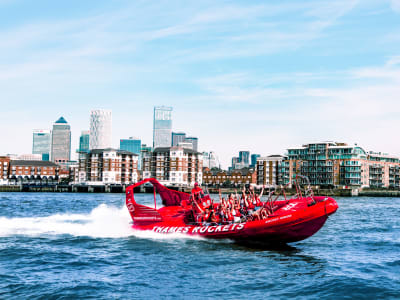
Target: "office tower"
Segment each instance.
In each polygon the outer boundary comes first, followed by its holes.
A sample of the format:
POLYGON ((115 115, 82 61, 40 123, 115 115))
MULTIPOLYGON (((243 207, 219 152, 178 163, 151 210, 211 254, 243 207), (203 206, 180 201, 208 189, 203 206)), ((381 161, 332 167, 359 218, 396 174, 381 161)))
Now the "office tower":
POLYGON ((249 165, 250 152, 248 151, 239 151, 239 161, 244 167, 248 167, 249 165))
POLYGON ((154 107, 153 130, 153 148, 166 147, 171 147, 172 131, 172 107, 166 107, 162 106, 160 107, 154 107))
POLYGON ((97 110, 92 110, 90 113, 90 136, 89 143, 90 149, 104 149, 112 147, 112 114, 111 110, 103 110, 99 109, 97 110))
POLYGON ((179 143, 184 142, 185 142, 186 136, 187 135, 183 132, 172 132, 172 145, 170 146, 178 146, 179 143))
POLYGON ((192 148, 194 151, 198 151, 198 138, 196 137, 186 137, 185 142, 193 143, 192 144, 192 148))
POLYGON ((82 131, 81 134, 79 141, 79 148, 78 152, 82 152, 89 153, 90 150, 89 143, 90 138, 90 134, 88 130, 84 131, 82 131))
POLYGON ((71 144, 71 133, 70 126, 66 120, 61 116, 53 125, 52 135, 51 152, 51 160, 54 162, 66 162, 70 160, 71 144))
POLYGON ((220 168, 220 164, 219 159, 215 152, 211 151, 209 152, 203 152, 203 167, 206 167, 210 169, 215 168, 220 168))
POLYGON ((139 138, 129 137, 129 139, 120 139, 120 150, 123 150, 131 152, 138 155, 138 167, 139 171, 141 169, 142 161, 142 156, 141 152, 142 146, 141 141, 139 138))
POLYGON ((239 157, 232 157, 232 169, 235 169, 237 164, 240 162, 239 157))
POLYGON ((251 157, 251 167, 254 168, 257 164, 257 158, 261 157, 260 156, 260 154, 252 154, 251 157))
POLYGON ((130 139, 121 139, 120 142, 120 150, 124 150, 127 151, 140 155, 141 149, 141 140, 137 138, 131 137, 128 138, 130 139))
POLYGON ((49 159, 51 148, 51 134, 50 130, 44 130, 40 129, 38 130, 33 130, 33 137, 32 154, 40 154, 42 159, 43 160, 48 161, 49 159))

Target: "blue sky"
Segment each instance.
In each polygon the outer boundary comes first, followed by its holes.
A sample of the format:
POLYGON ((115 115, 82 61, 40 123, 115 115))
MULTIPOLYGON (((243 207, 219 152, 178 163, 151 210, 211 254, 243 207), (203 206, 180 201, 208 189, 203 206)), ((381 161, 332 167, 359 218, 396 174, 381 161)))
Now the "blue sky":
POLYGON ((289 147, 316 141, 330 140, 357 143, 367 150, 381 151, 400 156, 400 0, 281 1, 41 1, 0 0, 0 153, 31 153, 32 128, 49 128, 62 114, 72 126, 73 149, 77 148, 80 131, 89 128, 89 110, 97 108, 113 109, 113 146, 118 147, 120 138, 138 136, 147 144, 152 144, 152 114, 154 105, 173 105, 173 128, 198 137, 200 150, 217 152, 225 168, 240 149, 264 155, 283 153, 289 147))

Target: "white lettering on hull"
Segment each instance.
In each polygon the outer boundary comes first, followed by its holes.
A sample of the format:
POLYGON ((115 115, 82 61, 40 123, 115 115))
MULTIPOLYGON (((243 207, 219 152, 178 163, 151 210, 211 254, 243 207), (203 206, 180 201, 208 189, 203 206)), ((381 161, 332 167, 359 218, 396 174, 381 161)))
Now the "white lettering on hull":
POLYGON ((240 224, 221 225, 213 226, 197 226, 193 227, 189 226, 181 227, 171 227, 167 226, 165 227, 157 226, 153 227, 152 231, 158 233, 168 234, 173 233, 180 233, 185 234, 189 233, 194 234, 205 234, 209 233, 228 232, 234 232, 242 230, 245 226, 245 222, 240 224))

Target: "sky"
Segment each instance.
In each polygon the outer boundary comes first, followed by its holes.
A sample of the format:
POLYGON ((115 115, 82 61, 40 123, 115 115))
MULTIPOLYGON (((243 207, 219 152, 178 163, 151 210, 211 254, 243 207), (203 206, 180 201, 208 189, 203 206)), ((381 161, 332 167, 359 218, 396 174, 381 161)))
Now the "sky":
POLYGON ((319 141, 356 143, 367 151, 379 151, 400 157, 400 0, 262 1, 101 1, 44 1, 0 0, 0 154, 14 153, 19 154, 32 153, 32 129, 49 129, 61 115, 70 123, 72 131, 72 150, 77 150, 80 132, 89 128, 90 109, 111 109, 113 113, 113 147, 119 147, 119 139, 133 136, 141 138, 143 143, 152 144, 153 106, 164 105, 173 107, 173 130, 199 137, 199 150, 216 152, 225 168, 241 149, 263 155, 284 154, 288 148, 319 141))

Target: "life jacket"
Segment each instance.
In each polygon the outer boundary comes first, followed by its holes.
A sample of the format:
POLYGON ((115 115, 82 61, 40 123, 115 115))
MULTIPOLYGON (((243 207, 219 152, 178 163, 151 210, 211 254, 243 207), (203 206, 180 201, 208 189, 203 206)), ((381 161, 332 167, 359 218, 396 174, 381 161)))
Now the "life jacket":
POLYGON ((211 213, 205 213, 203 217, 203 221, 206 222, 208 222, 211 215, 211 213))
POLYGON ((203 190, 200 187, 196 186, 196 187, 192 189, 191 194, 192 194, 194 199, 197 200, 201 199, 204 194, 203 190))

